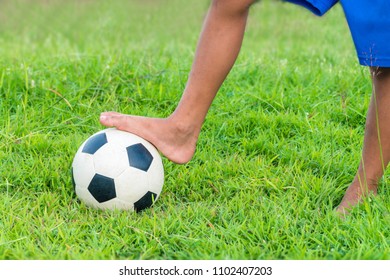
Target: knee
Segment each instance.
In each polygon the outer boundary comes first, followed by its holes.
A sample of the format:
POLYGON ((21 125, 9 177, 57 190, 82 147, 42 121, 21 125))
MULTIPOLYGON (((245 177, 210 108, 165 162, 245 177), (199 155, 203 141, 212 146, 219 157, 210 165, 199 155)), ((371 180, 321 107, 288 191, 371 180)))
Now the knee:
POLYGON ((227 12, 231 14, 238 14, 245 13, 249 10, 250 6, 259 0, 212 0, 212 6, 218 8, 220 8, 227 12))

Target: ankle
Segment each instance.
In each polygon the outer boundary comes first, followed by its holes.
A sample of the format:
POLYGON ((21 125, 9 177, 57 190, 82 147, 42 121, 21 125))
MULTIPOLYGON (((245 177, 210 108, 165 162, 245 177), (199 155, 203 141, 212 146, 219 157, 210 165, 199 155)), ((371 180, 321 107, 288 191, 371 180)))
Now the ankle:
POLYGON ((367 193, 372 192, 376 193, 378 188, 379 180, 375 179, 367 178, 363 179, 358 177, 356 177, 352 183, 352 185, 357 185, 362 193, 367 193))
POLYGON ((179 118, 173 115, 172 115, 166 119, 168 122, 170 126, 177 135, 180 136, 187 138, 188 137, 196 137, 199 133, 200 129, 198 129, 196 125, 189 121, 187 121, 181 118, 179 118))

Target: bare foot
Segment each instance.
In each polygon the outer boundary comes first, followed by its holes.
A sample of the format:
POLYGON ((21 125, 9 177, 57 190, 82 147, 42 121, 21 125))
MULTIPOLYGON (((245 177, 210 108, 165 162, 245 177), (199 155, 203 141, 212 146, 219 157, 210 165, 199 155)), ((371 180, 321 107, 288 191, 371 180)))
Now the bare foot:
POLYGON ((336 209, 336 212, 340 214, 348 214, 350 209, 360 203, 364 197, 366 197, 371 194, 376 195, 377 193, 377 184, 371 184, 367 187, 365 187, 365 189, 362 188, 360 183, 354 181, 348 188, 340 204, 336 209))
POLYGON ((112 127, 133 133, 143 138, 151 143, 166 157, 173 162, 180 164, 187 163, 192 158, 194 154, 199 131, 176 122, 170 118, 151 118, 127 115, 114 112, 105 112, 100 115, 100 122, 105 126, 112 127))

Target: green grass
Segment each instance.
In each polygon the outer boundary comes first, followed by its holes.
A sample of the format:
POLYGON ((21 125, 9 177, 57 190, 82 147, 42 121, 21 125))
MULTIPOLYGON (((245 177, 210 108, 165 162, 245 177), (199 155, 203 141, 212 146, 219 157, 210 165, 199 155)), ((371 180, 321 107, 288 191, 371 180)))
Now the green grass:
POLYGON ((0 199, 0 259, 390 259, 389 206, 388 181, 381 182, 379 197, 367 199, 343 221, 331 211, 340 201, 357 168, 363 137, 365 117, 371 90, 368 70, 358 65, 350 35, 340 7, 336 6, 325 18, 318 18, 301 8, 274 1, 263 1, 252 8, 248 27, 242 51, 236 64, 220 91, 207 117, 194 159, 186 165, 176 165, 164 159, 166 180, 161 197, 153 207, 139 214, 116 211, 103 212, 85 207, 75 196, 71 182, 70 169, 72 159, 79 145, 90 135, 101 129, 97 119, 101 111, 114 110, 132 114, 165 117, 173 111, 180 98, 191 65, 197 39, 209 1, 127 1, 123 0, 103 1, 47 1, 7 0, 0 3, 0 199))

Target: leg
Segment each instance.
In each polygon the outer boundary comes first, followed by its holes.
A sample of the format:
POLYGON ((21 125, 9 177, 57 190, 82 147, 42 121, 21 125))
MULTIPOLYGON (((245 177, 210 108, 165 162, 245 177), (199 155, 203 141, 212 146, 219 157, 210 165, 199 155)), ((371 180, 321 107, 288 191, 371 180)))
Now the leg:
POLYGON ((340 213, 347 213, 349 208, 357 204, 365 196, 371 193, 376 195, 378 183, 382 176, 390 160, 390 127, 388 123, 390 119, 390 68, 382 68, 372 67, 371 72, 373 87, 373 92, 367 115, 363 149, 362 154, 362 158, 356 175, 352 183, 347 190, 340 204, 336 210, 340 213))
POLYGON ((101 113, 100 122, 106 126, 111 126, 137 134, 154 144, 167 158, 176 163, 186 163, 192 158, 200 131, 206 115, 217 92, 233 65, 241 47, 247 19, 249 7, 256 0, 213 0, 204 24, 198 45, 194 61, 185 90, 176 110, 167 118, 163 119, 149 118, 125 115, 112 112, 101 113))

